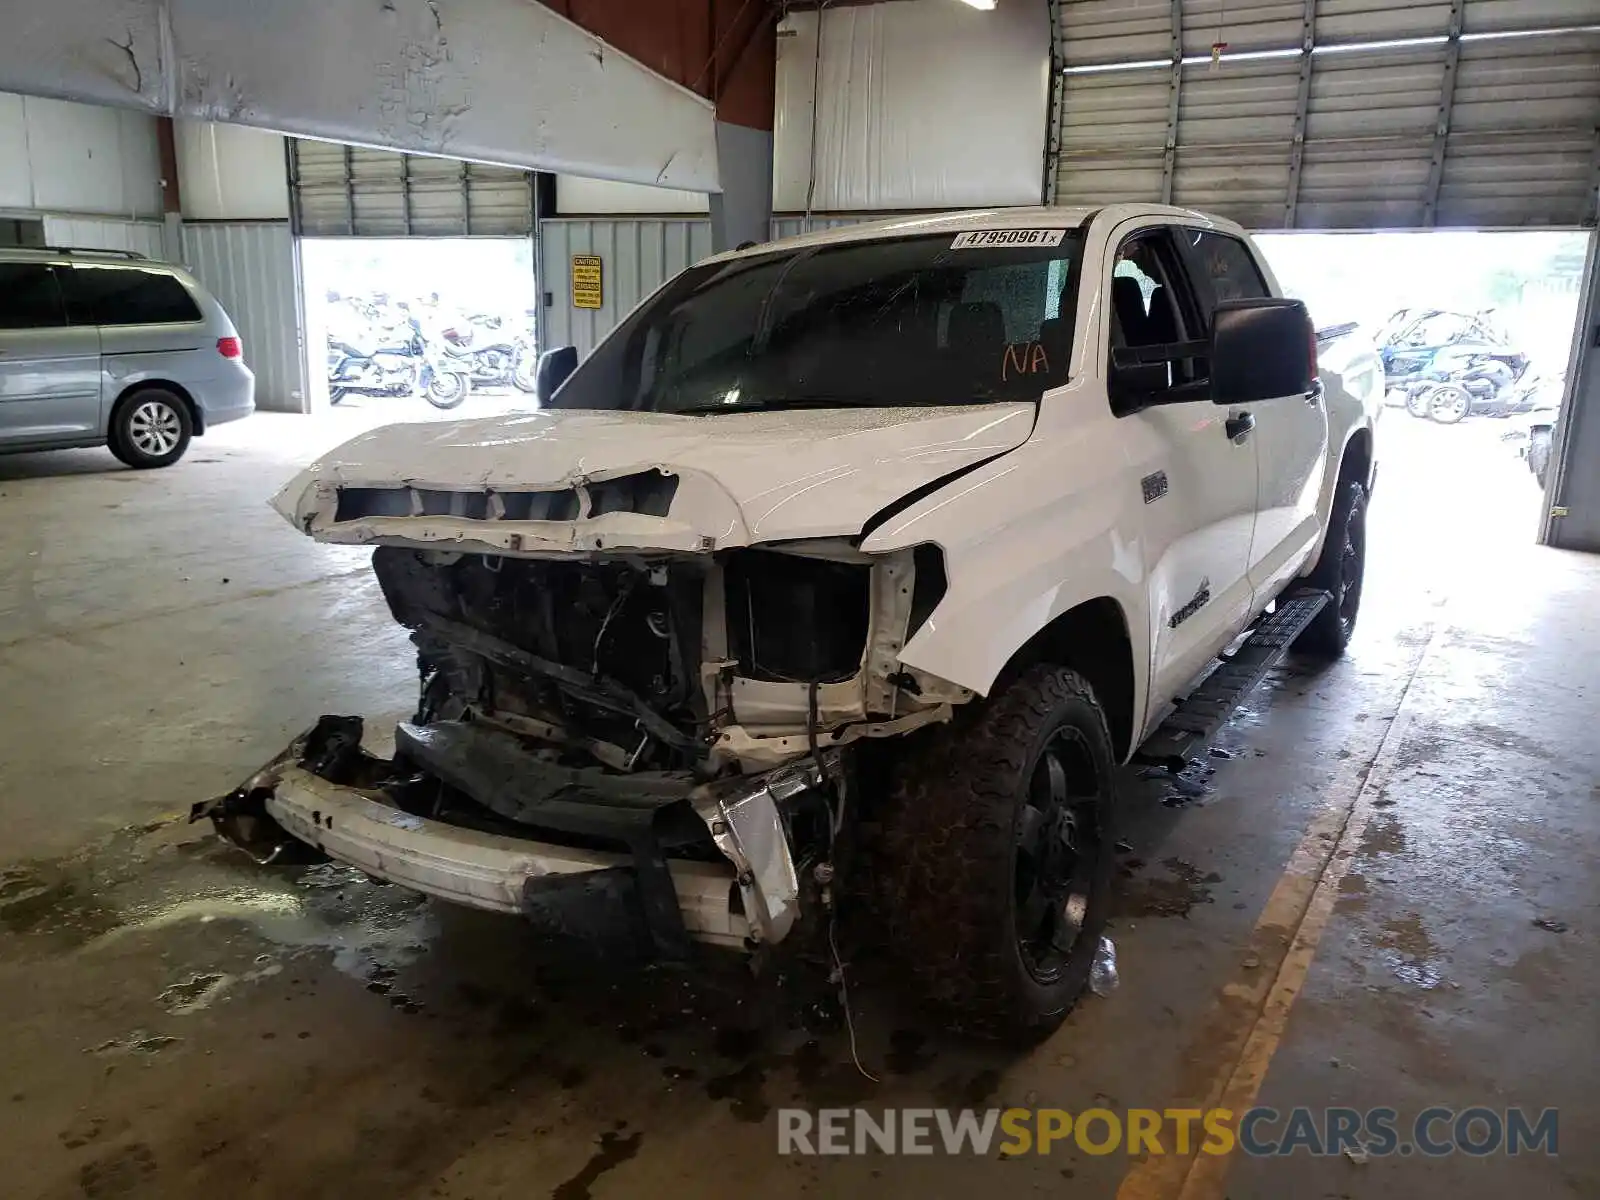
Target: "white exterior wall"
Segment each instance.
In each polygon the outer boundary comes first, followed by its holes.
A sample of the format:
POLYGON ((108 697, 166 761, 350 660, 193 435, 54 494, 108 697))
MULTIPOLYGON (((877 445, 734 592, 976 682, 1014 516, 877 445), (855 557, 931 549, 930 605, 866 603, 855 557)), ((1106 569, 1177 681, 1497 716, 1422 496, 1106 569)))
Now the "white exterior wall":
POLYGON ((1047 6, 1040 0, 1000 0, 990 12, 943 0, 938 3, 886 3, 821 11, 820 79, 817 72, 819 11, 793 12, 779 28, 775 125, 774 208, 781 212, 897 211, 1041 203, 1050 76, 1050 29, 1047 6), (813 122, 814 87, 820 109, 813 122))
POLYGON ((603 215, 647 215, 684 214, 703 215, 709 213, 709 195, 705 193, 566 175, 559 175, 556 181, 556 202, 558 214, 562 216, 603 215))
POLYGON ((183 215, 187 220, 223 220, 232 221, 285 220, 290 216, 285 144, 283 136, 240 126, 189 120, 176 121, 176 144, 183 215))
POLYGON ((161 188, 155 119, 139 113, 0 92, 0 209, 12 213, 90 214, 128 218, 161 218, 161 188))

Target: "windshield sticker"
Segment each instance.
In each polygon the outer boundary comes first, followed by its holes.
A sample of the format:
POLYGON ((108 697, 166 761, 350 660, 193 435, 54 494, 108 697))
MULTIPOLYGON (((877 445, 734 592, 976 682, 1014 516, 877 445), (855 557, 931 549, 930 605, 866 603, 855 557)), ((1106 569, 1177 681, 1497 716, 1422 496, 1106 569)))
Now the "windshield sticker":
POLYGON ((968 231, 956 235, 950 248, 955 249, 1006 247, 1048 247, 1061 245, 1066 231, 1063 227, 1040 229, 1003 229, 968 231))

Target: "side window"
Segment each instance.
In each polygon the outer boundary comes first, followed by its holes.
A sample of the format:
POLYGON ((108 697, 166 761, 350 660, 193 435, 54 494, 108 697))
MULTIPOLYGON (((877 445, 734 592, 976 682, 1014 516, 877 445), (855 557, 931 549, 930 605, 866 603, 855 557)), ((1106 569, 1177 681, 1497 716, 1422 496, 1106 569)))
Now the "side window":
POLYGON ((202 319, 198 306, 181 283, 169 273, 145 268, 91 264, 75 264, 64 272, 69 310, 74 324, 131 325, 194 322, 202 319))
POLYGON ((1178 232, 1188 245, 1191 258, 1201 276, 1209 283, 1214 303, 1238 300, 1268 298, 1271 292, 1259 267, 1246 245, 1235 237, 1206 230, 1183 228, 1178 232))
POLYGON ((53 268, 43 263, 0 264, 0 329, 14 330, 61 327, 66 323, 60 288, 53 268))
POLYGON ((1165 347, 1180 349, 1204 336, 1198 306, 1173 245, 1165 231, 1152 231, 1131 237, 1120 246, 1112 272, 1109 303, 1111 364, 1114 397, 1155 392, 1203 380, 1206 373, 1205 359, 1192 355, 1151 360, 1120 352, 1165 347))

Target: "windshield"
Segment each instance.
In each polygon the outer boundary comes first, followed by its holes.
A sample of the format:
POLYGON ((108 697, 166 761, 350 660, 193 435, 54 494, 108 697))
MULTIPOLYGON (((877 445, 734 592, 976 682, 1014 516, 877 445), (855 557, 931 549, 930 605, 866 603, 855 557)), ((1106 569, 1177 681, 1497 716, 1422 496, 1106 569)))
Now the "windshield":
POLYGON ((553 398, 553 407, 697 414, 786 407, 923 406, 1030 400, 1066 381, 1081 238, 1078 230, 1015 231, 1035 238, 1033 245, 968 245, 983 234, 945 234, 828 245, 696 266, 682 273, 630 317, 582 364, 553 398))

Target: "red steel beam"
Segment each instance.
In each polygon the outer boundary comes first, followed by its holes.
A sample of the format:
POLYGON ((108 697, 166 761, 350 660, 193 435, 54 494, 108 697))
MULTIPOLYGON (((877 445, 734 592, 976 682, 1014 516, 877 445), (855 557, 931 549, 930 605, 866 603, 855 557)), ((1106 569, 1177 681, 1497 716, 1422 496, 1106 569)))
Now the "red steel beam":
POLYGON ((770 132, 774 124, 776 25, 780 10, 774 0, 658 0, 646 5, 633 0, 541 0, 545 5, 651 69, 713 101, 719 120, 770 132))

